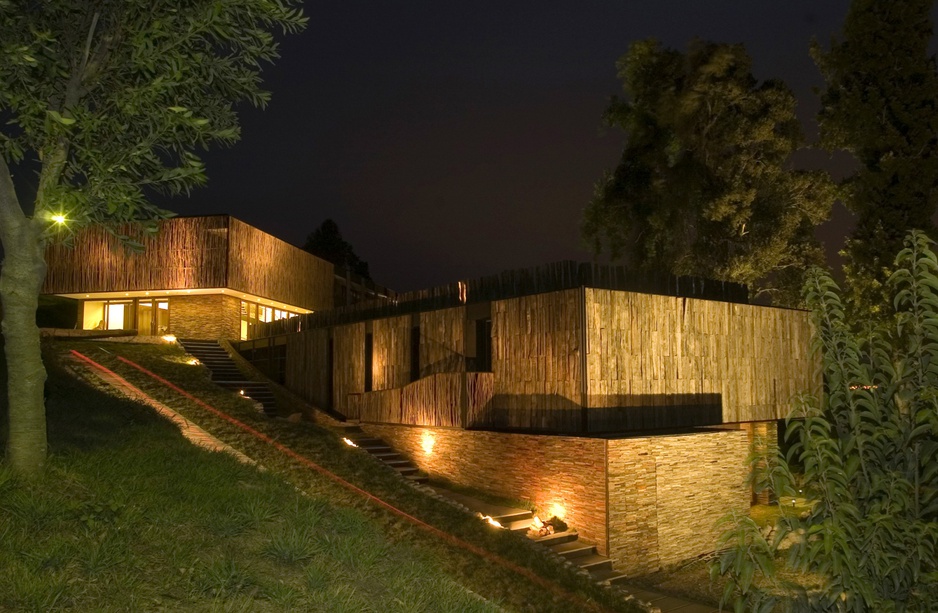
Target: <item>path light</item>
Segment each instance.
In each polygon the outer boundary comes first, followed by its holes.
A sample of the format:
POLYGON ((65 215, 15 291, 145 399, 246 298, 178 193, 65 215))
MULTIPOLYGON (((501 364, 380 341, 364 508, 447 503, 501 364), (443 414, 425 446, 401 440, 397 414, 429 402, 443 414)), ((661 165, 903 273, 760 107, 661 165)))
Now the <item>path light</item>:
POLYGON ((343 436, 343 441, 348 445, 354 447, 358 447, 358 445, 354 442, 348 438, 344 437, 343 436))
POLYGON ((502 524, 490 516, 479 513, 478 516, 484 521, 493 526, 497 528, 503 528, 502 524))
POLYGON ((60 214, 55 214, 51 215, 51 220, 60 225, 65 223, 66 219, 66 218, 63 214, 59 213, 60 214))
POLYGON ((188 359, 186 363, 190 365, 199 365, 200 363, 198 359, 193 357, 193 358, 188 359))
POLYGON ((168 334, 161 337, 163 341, 164 341, 168 343, 175 343, 177 339, 176 340, 176 336, 171 334, 168 334))

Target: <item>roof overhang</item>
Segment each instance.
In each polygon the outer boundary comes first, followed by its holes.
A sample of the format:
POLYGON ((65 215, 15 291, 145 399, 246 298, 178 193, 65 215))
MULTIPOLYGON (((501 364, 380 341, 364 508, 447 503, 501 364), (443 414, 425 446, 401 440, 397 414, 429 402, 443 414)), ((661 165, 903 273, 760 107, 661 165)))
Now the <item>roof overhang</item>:
POLYGON ((69 293, 55 294, 54 295, 81 300, 105 300, 139 298, 160 298, 205 295, 227 295, 235 298, 301 314, 306 314, 314 312, 308 309, 255 295, 226 288, 200 288, 194 289, 144 290, 120 292, 121 291, 101 292, 69 293))

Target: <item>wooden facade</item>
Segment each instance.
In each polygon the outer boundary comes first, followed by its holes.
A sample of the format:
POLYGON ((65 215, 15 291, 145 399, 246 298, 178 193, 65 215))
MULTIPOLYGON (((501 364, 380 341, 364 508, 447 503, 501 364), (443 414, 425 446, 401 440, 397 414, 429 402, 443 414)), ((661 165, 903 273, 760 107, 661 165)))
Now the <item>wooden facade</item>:
POLYGON ((107 329, 137 329, 140 335, 171 332, 186 338, 252 338, 259 327, 300 313, 333 308, 333 265, 227 215, 173 218, 159 222, 157 233, 149 233, 140 224, 126 224, 109 231, 101 226, 91 226, 77 233, 71 245, 52 244, 45 253, 48 268, 42 293, 63 295, 83 301, 79 313, 87 306, 91 307, 77 325, 86 328, 97 323, 107 329), (163 301, 161 314, 169 324, 147 325, 145 315, 157 297, 163 301), (204 309, 191 299, 198 295, 208 296, 226 308, 204 309), (111 304, 121 300, 127 305, 112 319, 111 304), (127 248, 127 238, 143 246, 137 251, 127 248), (206 316, 219 318, 203 325, 206 316))
POLYGON ((721 423, 775 420, 787 415, 793 395, 815 386, 815 363, 809 356, 810 326, 804 311, 586 288, 587 332, 587 405, 598 420, 612 427, 627 426, 630 418, 640 424, 650 415, 670 415, 659 427, 676 426, 703 419, 712 423, 714 407, 721 423))
POLYGON ((161 290, 227 288, 311 310, 331 309, 334 277, 332 264, 229 216, 174 217, 159 223, 159 232, 148 234, 139 225, 129 224, 109 232, 98 225, 79 231, 72 245, 54 244, 47 251, 48 269, 42 293, 67 294, 161 290), (139 253, 128 249, 117 236, 127 236, 144 245, 139 253))
POLYGON ((250 294, 272 299, 314 311, 331 309, 333 305, 333 288, 334 280, 333 265, 275 237, 229 216, 228 236, 227 287, 250 294))
POLYGON ((318 358, 307 348, 294 347, 289 355, 306 355, 302 361, 287 364, 287 384, 316 403, 329 379, 321 373, 331 362, 331 406, 351 417, 378 423, 448 426, 562 433, 637 432, 779 419, 787 415, 794 394, 818 388, 817 371, 809 353, 810 324, 805 311, 604 289, 580 288, 494 300, 480 311, 475 304, 323 328, 332 336, 333 355, 327 356, 321 333, 305 332, 290 339, 293 345, 316 344, 318 358), (478 311, 490 316, 491 369, 485 373, 473 373, 475 335, 479 329, 478 311), (319 381, 316 393, 309 393, 309 380, 319 381), (366 364, 366 342, 370 343, 370 364, 366 364), (413 370, 419 361, 419 377, 413 370))
POLYGON ((226 287, 228 267, 228 216, 209 216, 171 219, 161 222, 159 234, 148 235, 137 225, 127 225, 110 232, 99 226, 93 226, 79 232, 71 246, 60 244, 51 244, 46 253, 47 272, 43 288, 45 294, 72 294, 101 292, 212 288, 226 287), (117 236, 128 236, 144 245, 141 252, 130 251, 117 236))

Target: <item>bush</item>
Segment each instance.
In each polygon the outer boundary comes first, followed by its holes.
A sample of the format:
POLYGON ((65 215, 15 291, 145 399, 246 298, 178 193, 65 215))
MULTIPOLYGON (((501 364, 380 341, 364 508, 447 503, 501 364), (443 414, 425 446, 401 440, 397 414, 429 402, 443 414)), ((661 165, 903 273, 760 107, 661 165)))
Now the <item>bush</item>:
POLYGON ((787 454, 768 464, 761 485, 776 491, 780 502, 804 495, 811 510, 799 516, 781 508, 773 538, 768 539, 749 518, 727 518, 721 546, 730 548, 713 564, 712 573, 727 577, 722 603, 735 602, 735 611, 931 611, 938 600, 938 457, 938 262, 926 235, 913 231, 895 261, 896 272, 887 280, 894 298, 895 315, 887 325, 854 320, 844 311, 839 288, 826 272, 815 269, 808 274, 803 296, 813 313, 815 351, 819 353, 825 388, 820 398, 803 394, 788 420, 786 438, 793 442, 787 454), (780 578, 775 565, 782 565, 810 580, 797 583, 780 578), (802 494, 798 492, 791 465, 798 460, 803 466, 802 494))

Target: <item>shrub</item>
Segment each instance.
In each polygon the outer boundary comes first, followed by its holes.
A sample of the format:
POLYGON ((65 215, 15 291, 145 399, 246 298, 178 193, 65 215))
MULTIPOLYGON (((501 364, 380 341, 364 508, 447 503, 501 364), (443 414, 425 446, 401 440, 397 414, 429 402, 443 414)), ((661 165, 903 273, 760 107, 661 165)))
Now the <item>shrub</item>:
POLYGON ((820 398, 803 394, 788 420, 786 438, 792 442, 788 454, 768 464, 762 485, 777 492, 781 511, 771 540, 748 518, 727 518, 721 545, 728 548, 712 568, 712 575, 723 574, 727 579, 722 603, 734 601, 736 611, 930 611, 938 599, 938 457, 938 262, 926 235, 913 231, 895 261, 896 272, 887 280, 894 298, 895 316, 886 324, 852 320, 844 310, 837 285, 826 272, 815 269, 808 274, 803 295, 813 314, 814 348, 819 354, 825 384, 820 398), (781 502, 804 495, 811 510, 801 515, 785 512, 781 502), (813 587, 780 578, 776 564, 818 581, 813 587), (803 466, 802 494, 798 493, 791 465, 798 460, 803 466))

